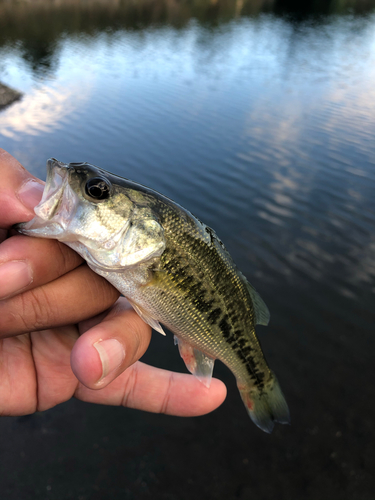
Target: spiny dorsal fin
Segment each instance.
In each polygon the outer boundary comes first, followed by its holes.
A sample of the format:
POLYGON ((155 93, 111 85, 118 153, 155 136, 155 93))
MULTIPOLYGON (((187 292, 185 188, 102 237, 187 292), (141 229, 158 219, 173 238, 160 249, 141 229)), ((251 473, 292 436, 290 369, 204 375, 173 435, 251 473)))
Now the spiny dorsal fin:
POLYGON ((247 286, 251 297, 254 309, 255 315, 255 323, 266 326, 268 325, 270 317, 269 311, 266 305, 258 293, 252 285, 247 281, 247 286))

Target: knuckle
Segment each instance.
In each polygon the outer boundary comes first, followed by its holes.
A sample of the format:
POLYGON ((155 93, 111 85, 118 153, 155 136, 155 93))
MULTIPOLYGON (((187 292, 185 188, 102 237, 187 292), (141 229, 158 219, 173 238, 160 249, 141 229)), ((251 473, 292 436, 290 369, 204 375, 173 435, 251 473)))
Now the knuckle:
POLYGON ((87 293, 91 301, 97 300, 97 297, 101 297, 101 301, 103 305, 103 309, 107 308, 113 304, 117 299, 120 294, 106 279, 96 274, 88 268, 86 264, 82 266, 82 273, 85 273, 86 277, 87 289, 87 293))
POLYGON ((44 329, 51 325, 52 315, 50 298, 44 291, 42 287, 34 290, 30 290, 26 293, 19 296, 19 316, 20 322, 24 325, 25 331, 31 331, 44 329))
POLYGON ((134 310, 127 310, 125 313, 128 324, 127 332, 131 332, 131 335, 127 335, 128 339, 130 339, 132 344, 134 358, 138 359, 143 356, 149 345, 151 338, 151 327, 145 323, 138 315, 134 310))
POLYGON ((164 414, 168 414, 169 405, 171 394, 171 390, 174 383, 174 374, 172 371, 169 375, 169 377, 168 384, 163 398, 161 402, 160 411, 160 413, 164 414))
POLYGON ((58 260, 60 264, 61 272, 60 274, 64 274, 70 271, 78 266, 82 263, 82 259, 79 255, 64 244, 56 241, 56 248, 58 252, 58 260))
POLYGON ((136 406, 135 403, 136 399, 135 394, 138 384, 138 365, 134 364, 128 369, 129 373, 127 380, 124 386, 122 401, 122 406, 131 408, 136 406))

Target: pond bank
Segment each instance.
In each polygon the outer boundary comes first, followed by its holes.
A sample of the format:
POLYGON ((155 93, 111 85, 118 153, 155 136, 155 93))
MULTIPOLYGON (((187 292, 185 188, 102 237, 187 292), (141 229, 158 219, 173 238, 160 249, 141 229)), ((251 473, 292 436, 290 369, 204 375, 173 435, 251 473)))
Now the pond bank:
POLYGON ((22 94, 19 92, 1 83, 0 84, 0 111, 9 105, 16 101, 22 97, 22 94))

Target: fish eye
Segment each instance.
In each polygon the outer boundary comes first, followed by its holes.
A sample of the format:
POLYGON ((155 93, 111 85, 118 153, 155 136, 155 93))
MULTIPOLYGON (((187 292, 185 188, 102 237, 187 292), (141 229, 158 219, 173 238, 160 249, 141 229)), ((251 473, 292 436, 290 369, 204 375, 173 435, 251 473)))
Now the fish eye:
POLYGON ((109 198, 110 194, 111 184, 106 180, 100 177, 95 177, 90 179, 86 182, 85 189, 87 195, 91 198, 98 200, 103 200, 109 198))

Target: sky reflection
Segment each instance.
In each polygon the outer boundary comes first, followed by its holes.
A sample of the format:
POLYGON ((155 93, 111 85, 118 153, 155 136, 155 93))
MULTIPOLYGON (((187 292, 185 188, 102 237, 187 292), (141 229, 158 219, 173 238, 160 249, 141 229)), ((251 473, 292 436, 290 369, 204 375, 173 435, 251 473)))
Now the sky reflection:
POLYGON ((90 98, 90 86, 88 81, 86 87, 82 81, 69 86, 59 87, 54 87, 46 85, 41 85, 29 91, 22 99, 22 100, 3 112, 0 123, 0 133, 6 138, 16 141, 24 141, 24 135, 36 136, 42 134, 54 133, 59 129, 66 118, 70 118, 77 112, 84 102, 90 98))

